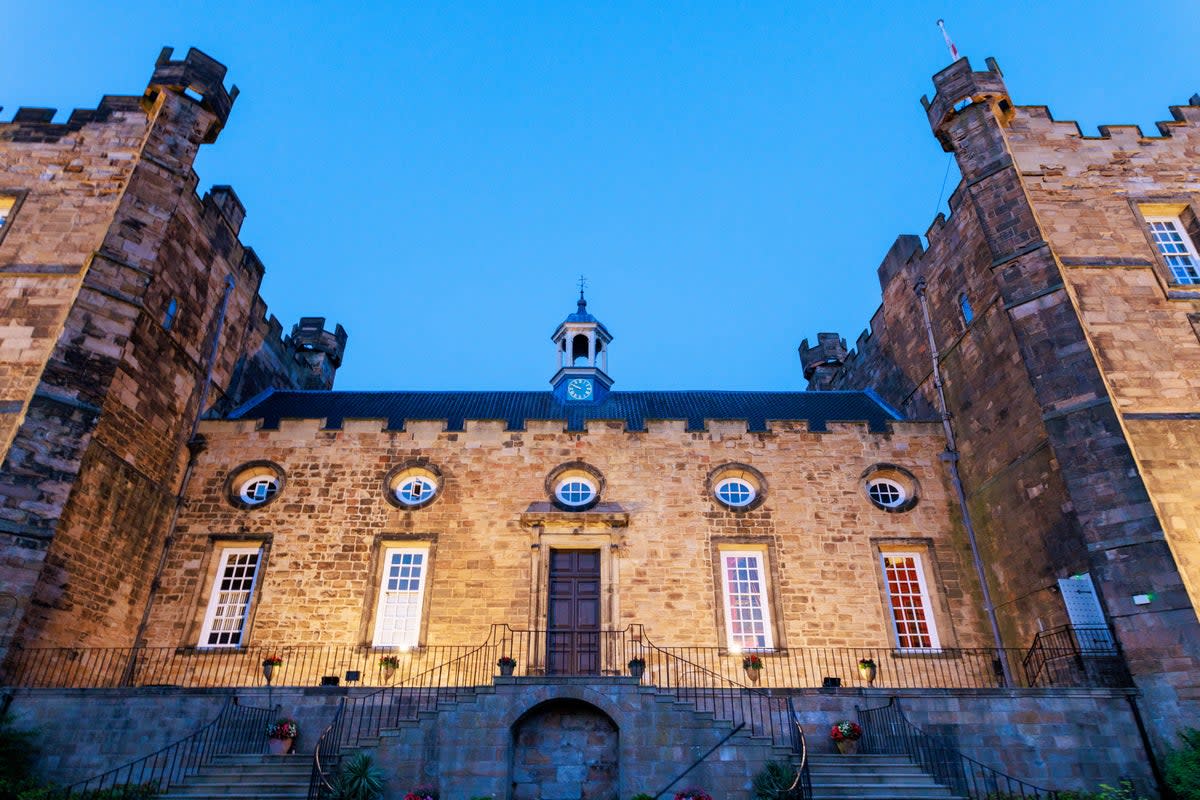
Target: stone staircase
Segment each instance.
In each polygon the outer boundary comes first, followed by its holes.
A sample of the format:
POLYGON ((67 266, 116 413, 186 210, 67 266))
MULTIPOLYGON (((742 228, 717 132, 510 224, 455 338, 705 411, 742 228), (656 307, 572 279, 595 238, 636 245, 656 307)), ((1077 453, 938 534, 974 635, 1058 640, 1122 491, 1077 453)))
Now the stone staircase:
POLYGON ((230 755, 215 757, 213 761, 183 783, 172 787, 165 793, 157 796, 157 800, 302 800, 307 799, 312 762, 310 757, 303 755, 274 756, 268 755, 230 755))
POLYGON ((963 800, 962 796, 953 794, 949 789, 937 783, 904 755, 867 755, 809 754, 809 763, 813 792, 813 800, 963 800))

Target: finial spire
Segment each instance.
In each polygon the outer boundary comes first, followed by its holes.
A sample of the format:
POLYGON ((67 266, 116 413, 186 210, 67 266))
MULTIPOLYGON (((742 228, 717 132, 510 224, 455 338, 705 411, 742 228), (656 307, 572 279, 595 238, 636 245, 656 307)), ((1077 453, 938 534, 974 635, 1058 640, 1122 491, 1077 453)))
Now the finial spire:
POLYGON ((586 308, 586 300, 584 296, 584 291, 586 287, 587 280, 585 276, 581 274, 578 281, 580 294, 578 304, 580 312, 586 308))

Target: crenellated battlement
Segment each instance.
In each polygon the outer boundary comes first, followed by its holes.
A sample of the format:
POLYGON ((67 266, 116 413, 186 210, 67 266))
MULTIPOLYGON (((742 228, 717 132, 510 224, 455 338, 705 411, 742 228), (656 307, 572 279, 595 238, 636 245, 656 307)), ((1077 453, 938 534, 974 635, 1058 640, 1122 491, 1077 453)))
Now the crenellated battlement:
POLYGON ((141 108, 141 98, 133 96, 105 95, 97 107, 88 109, 74 109, 65 122, 53 122, 58 110, 54 108, 36 107, 19 107, 10 121, 0 121, 0 141, 39 143, 54 143, 90 124, 108 122, 114 114, 139 112, 141 108))
POLYGON ((968 106, 980 103, 997 104, 1001 112, 1011 111, 1011 102, 1003 76, 995 59, 990 57, 986 59, 988 70, 984 72, 972 71, 968 58, 963 57, 932 77, 936 90, 933 100, 923 95, 921 102, 926 111, 931 128, 947 152, 954 150, 944 131, 949 121, 968 106))

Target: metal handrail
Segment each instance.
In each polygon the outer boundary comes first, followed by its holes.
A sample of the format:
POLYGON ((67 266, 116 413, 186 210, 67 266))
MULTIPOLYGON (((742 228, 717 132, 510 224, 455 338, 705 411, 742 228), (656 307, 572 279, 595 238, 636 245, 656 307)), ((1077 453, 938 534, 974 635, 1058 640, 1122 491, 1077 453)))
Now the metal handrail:
MULTIPOLYGON (((273 686, 315 686, 330 678, 346 685, 380 688, 396 683, 379 664, 380 656, 393 655, 401 662, 397 675, 411 674, 474 651, 479 644, 425 646, 408 650, 351 645, 300 645, 214 649, 162 647, 112 648, 11 648, 0 675, 0 685, 36 688, 114 688, 128 686, 170 686, 192 688, 265 686, 261 663, 266 656, 281 656, 284 663, 274 670, 273 686)), ((874 688, 999 688, 1003 684, 996 669, 1001 654, 993 648, 959 648, 916 652, 877 647, 799 648, 762 653, 761 686, 775 688, 822 687, 829 679, 843 686, 867 685, 858 668, 858 660, 870 658, 877 666, 874 688)), ((1010 664, 1026 666, 1014 677, 1020 686, 1084 686, 1129 687, 1129 676, 1114 666, 1120 655, 1080 642, 1068 634, 1053 636, 1041 635, 1031 650, 1010 650, 1005 656, 1010 664), (1068 669, 1082 657, 1089 669, 1068 669), (1045 665, 1062 665, 1062 669, 1050 669, 1045 665)), ((547 674, 546 632, 513 631, 503 625, 488 635, 489 647, 510 648, 520 663, 520 674, 547 674)), ((725 648, 662 645, 658 648, 737 682, 742 656, 725 648)), ((597 673, 613 675, 625 672, 626 659, 637 652, 640 643, 621 630, 595 633, 603 660, 597 673)), ((462 677, 475 680, 477 672, 462 677)))
POLYGON ((859 752, 906 755, 933 777, 935 781, 962 795, 978 800, 997 797, 1058 800, 1058 792, 1040 787, 1005 774, 966 755, 916 726, 901 711, 898 698, 892 697, 886 706, 869 709, 856 708, 863 731, 859 752))
POLYGON ((1116 639, 1107 626, 1081 626, 1065 625, 1054 629, 1039 632, 1021 661, 1029 686, 1078 685, 1132 685, 1116 639))
POLYGON ((790 695, 787 700, 789 714, 792 724, 793 743, 792 748, 794 753, 799 752, 800 760, 796 768, 795 777, 792 784, 787 791, 789 797, 795 797, 799 800, 811 800, 813 794, 810 771, 808 761, 808 750, 807 739, 795 708, 794 698, 790 695))
POLYGON ((226 699, 218 716, 195 732, 148 755, 91 778, 69 785, 58 795, 64 799, 79 795, 87 797, 100 790, 116 790, 123 794, 146 790, 158 793, 196 773, 219 755, 261 752, 265 744, 265 733, 271 719, 280 708, 263 708, 240 705, 237 696, 226 699))
POLYGON ((309 800, 319 800, 324 795, 326 790, 332 791, 333 787, 326 777, 327 773, 322 765, 321 754, 325 753, 328 764, 331 768, 340 763, 340 756, 338 752, 340 748, 341 722, 346 705, 346 697, 340 700, 333 719, 320 736, 314 749, 313 762, 313 769, 310 777, 309 800))

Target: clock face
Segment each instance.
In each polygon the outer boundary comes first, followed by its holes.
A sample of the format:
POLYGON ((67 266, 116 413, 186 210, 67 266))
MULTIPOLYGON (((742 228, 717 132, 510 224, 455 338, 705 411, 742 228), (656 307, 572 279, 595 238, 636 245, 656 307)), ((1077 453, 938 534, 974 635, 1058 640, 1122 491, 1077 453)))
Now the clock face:
POLYGON ((591 398, 593 391, 592 380, 583 378, 576 378, 568 382, 567 387, 567 393, 569 397, 574 400, 585 400, 591 398))

